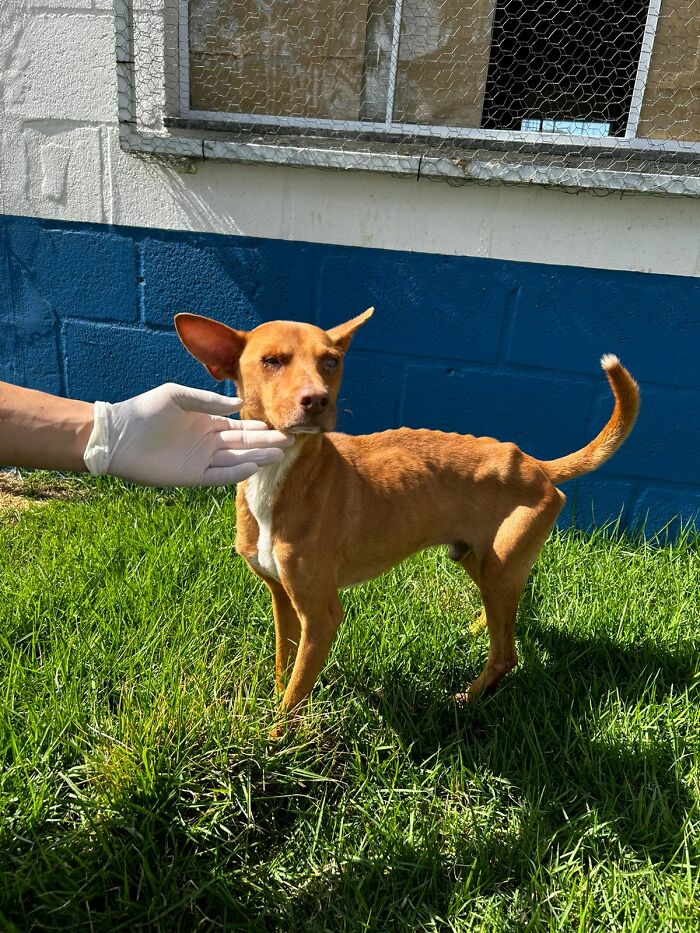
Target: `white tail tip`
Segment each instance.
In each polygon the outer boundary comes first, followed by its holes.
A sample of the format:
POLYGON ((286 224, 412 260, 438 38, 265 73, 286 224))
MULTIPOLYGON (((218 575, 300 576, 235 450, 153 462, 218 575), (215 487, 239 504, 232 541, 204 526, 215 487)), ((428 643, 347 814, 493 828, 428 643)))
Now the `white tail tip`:
POLYGON ((604 354, 601 358, 600 362, 603 369, 605 370, 609 370, 620 364, 620 360, 616 355, 612 354, 604 354))

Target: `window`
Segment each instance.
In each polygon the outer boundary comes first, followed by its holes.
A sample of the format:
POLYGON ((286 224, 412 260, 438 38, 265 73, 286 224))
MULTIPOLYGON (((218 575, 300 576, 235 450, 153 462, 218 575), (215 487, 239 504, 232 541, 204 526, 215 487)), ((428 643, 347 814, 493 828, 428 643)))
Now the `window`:
POLYGON ((403 132, 405 127, 479 127, 489 55, 493 14, 493 0, 447 0, 427 6, 424 0, 268 0, 192 0, 180 8, 187 21, 182 30, 187 47, 181 59, 189 75, 183 86, 182 114, 193 120, 315 129, 339 129, 385 133, 403 132))
POLYGON ((626 131, 635 79, 639 64, 649 3, 641 0, 497 0, 482 126, 518 130, 525 115, 535 113, 544 120, 568 121, 584 135, 588 125, 610 125, 609 135, 622 136, 626 131))
POLYGON ((700 193, 700 0, 634 0, 116 0, 122 141, 125 148, 162 154, 363 168, 372 170, 443 175, 466 180, 545 181, 551 183, 700 193))

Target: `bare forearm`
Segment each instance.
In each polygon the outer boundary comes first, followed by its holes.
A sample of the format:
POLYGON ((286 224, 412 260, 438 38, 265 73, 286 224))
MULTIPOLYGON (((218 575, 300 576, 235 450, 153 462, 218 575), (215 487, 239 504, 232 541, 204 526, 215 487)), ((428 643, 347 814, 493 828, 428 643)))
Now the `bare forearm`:
POLYGON ((86 471, 83 454, 93 426, 93 406, 89 403, 57 397, 40 392, 0 382, 0 464, 5 465, 61 470, 86 471))

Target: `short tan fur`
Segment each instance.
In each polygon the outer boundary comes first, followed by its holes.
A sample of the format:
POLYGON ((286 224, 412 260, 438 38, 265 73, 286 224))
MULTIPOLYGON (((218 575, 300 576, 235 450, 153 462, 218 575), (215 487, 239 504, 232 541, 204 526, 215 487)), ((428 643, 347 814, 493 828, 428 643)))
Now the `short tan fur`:
POLYGON ((247 333, 198 315, 180 314, 174 320, 183 345, 218 379, 233 378, 245 403, 241 414, 297 436, 282 463, 264 468, 238 488, 236 549, 268 586, 272 599, 276 634, 276 672, 284 715, 300 712, 325 661, 343 614, 337 590, 375 577, 411 554, 444 543, 481 591, 490 643, 485 669, 455 698, 465 702, 494 687, 516 664, 515 623, 518 603, 529 573, 566 499, 554 484, 594 471, 613 455, 631 431, 639 408, 639 387, 616 357, 606 355, 601 362, 616 400, 611 418, 596 438, 580 450, 552 461, 541 461, 522 452, 516 445, 485 437, 403 428, 360 437, 333 433, 344 356, 357 329, 371 317, 372 309, 328 331, 309 324, 282 321, 263 324, 247 333))

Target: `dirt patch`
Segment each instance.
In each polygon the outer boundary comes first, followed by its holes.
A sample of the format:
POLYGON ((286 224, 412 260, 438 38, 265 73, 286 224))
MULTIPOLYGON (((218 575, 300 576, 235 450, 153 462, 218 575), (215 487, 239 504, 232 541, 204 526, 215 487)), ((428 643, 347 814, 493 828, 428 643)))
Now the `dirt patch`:
POLYGON ((32 474, 24 477, 15 473, 0 473, 0 511, 15 510, 23 510, 32 506, 43 505, 50 501, 58 500, 69 501, 83 497, 84 493, 82 486, 73 480, 68 479, 36 477, 32 474))

